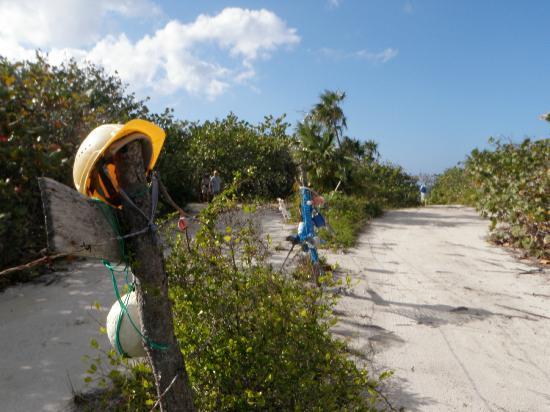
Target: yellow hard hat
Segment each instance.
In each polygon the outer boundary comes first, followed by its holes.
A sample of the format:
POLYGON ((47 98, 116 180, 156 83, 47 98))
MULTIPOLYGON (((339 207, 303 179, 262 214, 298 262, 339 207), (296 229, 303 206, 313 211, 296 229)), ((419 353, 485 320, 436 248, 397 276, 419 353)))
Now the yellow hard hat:
POLYGON ((134 119, 123 125, 117 124, 108 124, 97 127, 84 139, 77 152, 73 169, 73 178, 76 189, 83 195, 100 199, 116 207, 120 206, 121 202, 117 195, 119 190, 115 167, 112 157, 119 149, 134 140, 141 140, 147 144, 142 145, 145 164, 148 172, 154 167, 163 145, 165 138, 165 132, 161 128, 150 122, 144 120, 134 119))

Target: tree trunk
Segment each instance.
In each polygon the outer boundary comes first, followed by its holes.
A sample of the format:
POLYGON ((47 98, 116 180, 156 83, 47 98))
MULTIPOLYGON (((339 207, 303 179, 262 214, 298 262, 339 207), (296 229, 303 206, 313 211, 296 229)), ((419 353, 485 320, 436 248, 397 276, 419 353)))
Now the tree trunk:
MULTIPOLYGON (((146 351, 152 366, 159 398, 161 411, 194 411, 193 396, 185 366, 185 363, 174 334, 173 314, 168 294, 168 280, 165 272, 162 252, 157 233, 150 231, 126 240, 132 271, 136 278, 136 291, 140 314, 143 334, 148 341, 168 345, 166 350, 155 349, 146 345, 146 351)), ((137 206, 149 217, 151 212, 151 196, 146 187, 146 178, 140 142, 134 141, 121 149, 115 157, 117 176, 121 186, 137 206)), ((141 214, 124 200, 121 215, 121 225, 125 233, 133 233, 146 227, 148 223, 141 214)))

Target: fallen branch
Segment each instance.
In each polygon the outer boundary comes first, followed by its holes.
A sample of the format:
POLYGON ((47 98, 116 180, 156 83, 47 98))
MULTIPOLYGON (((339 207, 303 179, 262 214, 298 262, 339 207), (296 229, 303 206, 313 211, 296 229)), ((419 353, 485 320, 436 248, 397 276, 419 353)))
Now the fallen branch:
POLYGON ((59 253, 61 254, 50 255, 44 256, 40 258, 24 264, 14 267, 6 269, 0 272, 0 276, 8 275, 12 273, 29 269, 39 265, 51 263, 52 261, 69 256, 69 254, 65 253, 59 253))

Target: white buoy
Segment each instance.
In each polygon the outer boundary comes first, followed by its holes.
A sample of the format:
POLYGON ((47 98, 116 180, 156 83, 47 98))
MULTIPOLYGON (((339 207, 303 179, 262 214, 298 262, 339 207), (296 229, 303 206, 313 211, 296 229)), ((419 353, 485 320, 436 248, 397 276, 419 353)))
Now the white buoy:
MULTIPOLYGON (((145 351, 142 338, 134 328, 130 322, 126 313, 124 313, 121 322, 119 333, 119 342, 125 354, 129 357, 135 358, 145 356, 145 351)), ((112 306, 107 317, 107 332, 109 340, 112 346, 117 350, 116 339, 116 333, 118 320, 122 309, 117 300, 112 306)), ((127 308, 132 320, 137 328, 141 331, 141 323, 138 311, 136 292, 132 292, 128 295, 124 295, 120 298, 127 308)))

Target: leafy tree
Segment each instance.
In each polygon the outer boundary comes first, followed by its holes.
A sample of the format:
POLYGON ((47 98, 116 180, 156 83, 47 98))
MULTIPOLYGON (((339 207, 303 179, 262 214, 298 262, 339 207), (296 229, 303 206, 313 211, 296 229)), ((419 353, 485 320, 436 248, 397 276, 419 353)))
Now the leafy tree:
POLYGON ((347 121, 342 109, 341 104, 346 96, 345 92, 325 90, 320 96, 320 102, 315 104, 310 114, 311 119, 320 123, 334 135, 339 147, 340 145, 343 132, 347 127, 347 121))
MULTIPOLYGON (((163 113, 150 115, 149 120, 160 126, 166 133, 166 138, 163 150, 158 162, 157 169, 160 173, 161 179, 164 184, 167 188, 171 196, 178 205, 183 205, 187 202, 198 198, 198 189, 199 182, 193 161, 191 157, 190 150, 191 131, 192 123, 184 120, 179 120, 174 117, 172 109, 166 109, 163 113)), ((162 206, 161 213, 174 210, 162 206)))
POLYGON ((341 175, 342 164, 339 157, 334 143, 336 135, 331 130, 326 128, 320 123, 311 119, 307 119, 297 125, 296 134, 299 140, 296 156, 299 164, 304 168, 308 175, 309 183, 321 191, 328 190, 336 184, 341 175))
POLYGON ((144 103, 125 91, 125 87, 117 77, 108 75, 100 68, 90 65, 82 67, 71 61, 57 67, 50 65, 42 55, 36 55, 36 61, 13 63, 0 56, 0 162, 3 166, 0 170, 0 267, 4 267, 26 258, 35 256, 46 246, 44 224, 40 194, 36 177, 47 176, 72 186, 72 166, 78 146, 85 136, 99 124, 123 122, 131 118, 147 116, 148 110, 144 103))
POLYGON ((363 142, 343 135, 343 130, 347 127, 346 120, 340 104, 345 99, 345 93, 326 90, 320 97, 320 101, 296 128, 296 147, 295 155, 298 163, 306 170, 310 184, 320 191, 330 191, 340 182, 344 193, 367 197, 371 200, 378 200, 380 206, 394 207, 416 205, 418 201, 418 190, 415 179, 398 166, 380 163, 380 156, 377 143, 372 140, 363 142))
POLYGON ((369 140, 362 142, 357 139, 352 138, 345 136, 339 148, 343 155, 353 160, 363 162, 371 163, 379 159, 380 155, 378 149, 378 145, 374 140, 369 140))
POLYGON ((285 134, 288 126, 283 117, 275 118, 268 116, 258 126, 239 119, 233 114, 229 114, 226 119, 185 124, 176 139, 166 149, 169 160, 161 164, 161 172, 166 175, 175 177, 172 188, 176 188, 183 183, 194 189, 192 193, 186 192, 191 197, 197 197, 200 179, 203 174, 218 170, 222 179, 226 184, 231 182, 237 173, 244 173, 250 177, 239 186, 239 192, 248 196, 268 198, 285 197, 290 193, 296 172, 290 151, 291 138, 285 134), (179 175, 180 183, 176 181, 179 175))

